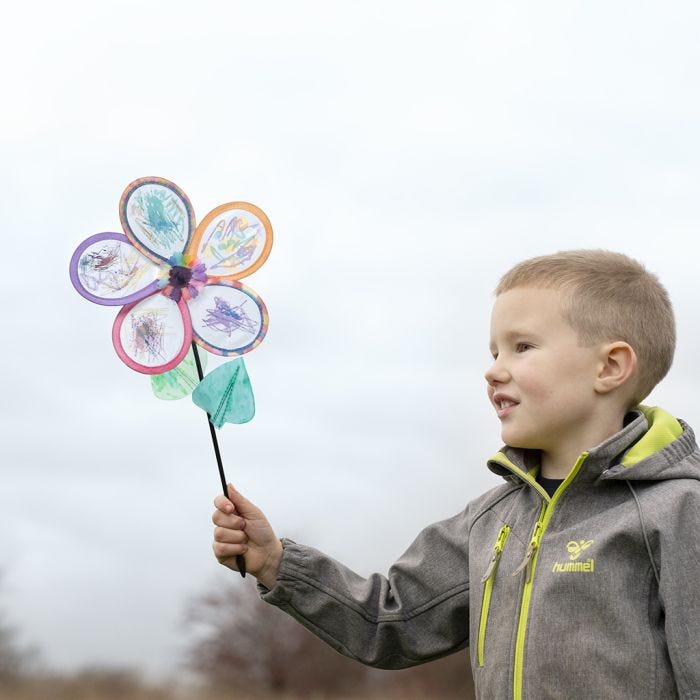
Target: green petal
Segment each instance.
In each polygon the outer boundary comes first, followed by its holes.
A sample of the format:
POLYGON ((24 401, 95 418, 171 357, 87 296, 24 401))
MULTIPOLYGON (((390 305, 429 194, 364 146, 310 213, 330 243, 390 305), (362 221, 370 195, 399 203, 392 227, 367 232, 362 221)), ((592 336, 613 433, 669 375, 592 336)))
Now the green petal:
MULTIPOLYGON (((151 376, 151 386, 154 394, 157 398, 165 400, 177 400, 183 398, 191 393, 199 382, 193 351, 191 347, 188 353, 180 364, 173 369, 165 373, 151 376)), ((207 353, 202 351, 198 353, 204 370, 207 363, 207 353)))
POLYGON ((250 421, 255 413, 255 401, 249 377, 242 358, 236 358, 215 369, 204 378, 193 392, 192 397, 194 403, 207 412, 210 416, 210 420, 218 429, 225 423, 241 424, 250 421))

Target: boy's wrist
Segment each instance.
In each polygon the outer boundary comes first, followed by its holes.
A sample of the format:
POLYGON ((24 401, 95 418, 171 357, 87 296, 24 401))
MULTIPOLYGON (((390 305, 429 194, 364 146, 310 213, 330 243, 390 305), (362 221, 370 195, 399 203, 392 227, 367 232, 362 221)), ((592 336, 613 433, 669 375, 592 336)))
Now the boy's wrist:
POLYGON ((256 577, 258 581, 268 589, 273 589, 278 575, 283 553, 283 547, 281 541, 277 540, 276 546, 263 567, 256 577))

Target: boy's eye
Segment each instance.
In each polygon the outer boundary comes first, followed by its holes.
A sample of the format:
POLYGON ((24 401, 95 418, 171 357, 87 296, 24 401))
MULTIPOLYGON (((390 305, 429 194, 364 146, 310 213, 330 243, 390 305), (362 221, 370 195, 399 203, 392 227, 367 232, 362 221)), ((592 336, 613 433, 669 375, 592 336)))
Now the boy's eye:
POLYGON ((527 350, 532 348, 532 346, 528 343, 518 343, 516 347, 516 351, 519 353, 524 352, 527 350))

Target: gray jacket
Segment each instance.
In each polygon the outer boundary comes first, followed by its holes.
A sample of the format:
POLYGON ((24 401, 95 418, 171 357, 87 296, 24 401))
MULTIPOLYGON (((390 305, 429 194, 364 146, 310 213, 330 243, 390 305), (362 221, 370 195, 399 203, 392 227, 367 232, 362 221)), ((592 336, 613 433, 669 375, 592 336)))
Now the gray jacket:
POLYGON ((484 698, 683 698, 700 700, 700 454, 691 429, 662 410, 643 407, 631 413, 623 430, 582 456, 551 499, 535 480, 536 454, 506 447, 489 461, 489 468, 507 481, 472 502, 459 515, 427 527, 384 577, 375 573, 366 580, 317 550, 287 541, 277 582, 271 591, 261 588, 262 599, 283 609, 340 652, 364 663, 383 668, 401 668, 435 659, 469 645, 477 696, 484 698))

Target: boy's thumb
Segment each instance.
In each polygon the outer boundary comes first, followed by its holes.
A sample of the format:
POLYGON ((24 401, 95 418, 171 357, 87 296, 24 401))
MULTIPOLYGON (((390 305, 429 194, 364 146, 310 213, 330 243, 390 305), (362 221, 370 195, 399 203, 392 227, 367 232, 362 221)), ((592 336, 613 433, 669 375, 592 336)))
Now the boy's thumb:
POLYGON ((227 488, 229 500, 231 500, 239 514, 243 516, 254 511, 258 511, 257 507, 240 493, 235 488, 231 483, 227 483, 227 488))

